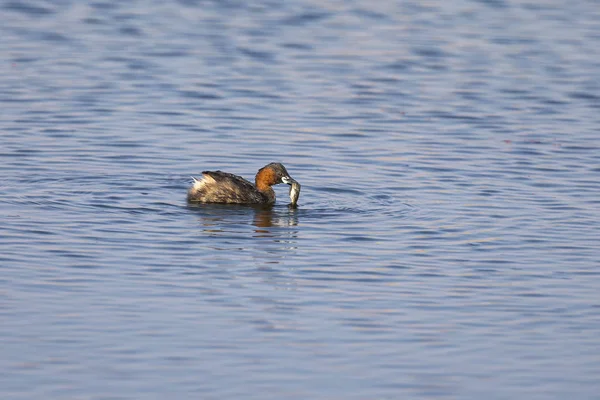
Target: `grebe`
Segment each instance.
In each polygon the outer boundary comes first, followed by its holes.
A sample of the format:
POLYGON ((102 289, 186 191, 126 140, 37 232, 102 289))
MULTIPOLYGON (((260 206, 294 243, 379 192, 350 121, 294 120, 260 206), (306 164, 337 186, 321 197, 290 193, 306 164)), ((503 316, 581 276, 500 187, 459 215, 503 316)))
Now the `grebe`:
POLYGON ((220 171, 203 171, 201 181, 193 177, 193 185, 188 191, 187 198, 189 202, 214 203, 243 204, 265 204, 270 205, 275 203, 275 193, 271 186, 274 185, 284 183, 291 185, 297 182, 290 177, 285 167, 280 163, 271 163, 260 169, 256 175, 254 184, 243 178, 233 174, 220 171))

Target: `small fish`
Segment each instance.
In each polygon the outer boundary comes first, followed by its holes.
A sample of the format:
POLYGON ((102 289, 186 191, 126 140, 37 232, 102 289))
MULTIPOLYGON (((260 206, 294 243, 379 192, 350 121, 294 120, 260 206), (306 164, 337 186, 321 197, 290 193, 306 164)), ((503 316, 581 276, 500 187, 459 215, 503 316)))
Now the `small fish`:
POLYGON ((290 184, 290 189, 289 194, 292 206, 296 206, 300 194, 301 186, 297 181, 293 180, 290 184))

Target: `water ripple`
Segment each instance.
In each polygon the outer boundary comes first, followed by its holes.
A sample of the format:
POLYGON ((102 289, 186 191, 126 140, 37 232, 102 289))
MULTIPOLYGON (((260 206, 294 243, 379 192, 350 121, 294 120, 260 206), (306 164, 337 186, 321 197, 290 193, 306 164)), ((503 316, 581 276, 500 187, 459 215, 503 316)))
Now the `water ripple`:
POLYGON ((598 260, 600 168, 598 129, 598 12, 592 3, 545 4, 481 0, 464 5, 446 2, 298 2, 182 1, 139 6, 134 2, 46 2, 31 0, 3 3, 1 96, 0 205, 0 302, 2 353, 0 394, 11 398, 138 397, 291 398, 479 398, 483 397, 594 398, 598 392, 598 260), (279 160, 303 186, 298 208, 288 208, 288 186, 276 185, 277 203, 273 208, 186 204, 190 176, 206 169, 221 169, 252 179, 259 167, 279 160))

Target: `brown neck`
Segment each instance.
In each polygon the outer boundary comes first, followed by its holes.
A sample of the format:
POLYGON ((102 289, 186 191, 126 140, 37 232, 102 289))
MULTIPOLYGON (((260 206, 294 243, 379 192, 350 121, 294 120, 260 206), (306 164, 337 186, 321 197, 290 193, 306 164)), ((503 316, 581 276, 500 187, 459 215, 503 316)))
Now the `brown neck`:
POLYGON ((265 180, 257 179, 256 180, 255 184, 257 189, 262 192, 265 192, 270 190, 272 191, 271 185, 268 184, 265 180))
POLYGON ((258 191, 262 193, 267 199, 270 204, 275 203, 275 193, 271 186, 274 182, 274 178, 272 175, 271 171, 265 170, 261 170, 257 175, 255 181, 255 185, 258 191))
POLYGON ((269 168, 262 168, 257 174, 255 178, 255 184, 258 190, 262 192, 272 191, 271 186, 276 183, 277 179, 273 170, 269 168))

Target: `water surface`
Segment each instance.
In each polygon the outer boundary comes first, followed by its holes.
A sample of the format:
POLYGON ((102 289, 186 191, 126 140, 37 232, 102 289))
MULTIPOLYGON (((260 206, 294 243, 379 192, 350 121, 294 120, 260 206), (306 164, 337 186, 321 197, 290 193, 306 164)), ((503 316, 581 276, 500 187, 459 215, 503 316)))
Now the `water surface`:
POLYGON ((600 112, 600 11, 593 2, 536 4, 524 1, 382 2, 296 0, 283 2, 82 2, 4 1, 0 6, 0 109, 0 219, 0 394, 3 399, 94 399, 185 398, 220 399, 459 399, 593 399, 600 390, 600 250, 600 112), (287 186, 277 187, 278 203, 272 208, 186 205, 185 194, 193 176, 207 169, 221 169, 251 179, 259 168, 271 161, 280 161, 303 186, 298 209, 288 208, 287 186))

